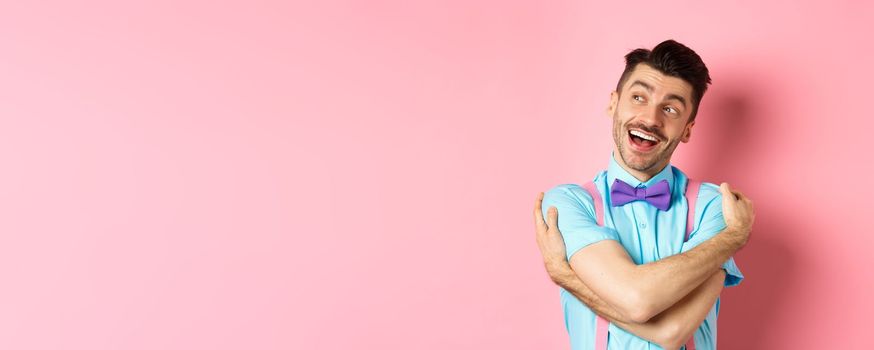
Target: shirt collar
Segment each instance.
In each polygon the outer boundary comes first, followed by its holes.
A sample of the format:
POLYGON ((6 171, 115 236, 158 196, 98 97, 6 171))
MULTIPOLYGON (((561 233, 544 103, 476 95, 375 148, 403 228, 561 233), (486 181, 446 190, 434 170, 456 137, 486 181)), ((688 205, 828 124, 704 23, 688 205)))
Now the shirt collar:
POLYGON ((637 187, 641 185, 648 187, 662 180, 667 180, 669 187, 673 189, 674 185, 674 178, 671 164, 667 164, 661 171, 647 181, 646 182, 642 182, 629 173, 616 161, 614 152, 611 152, 610 163, 607 172, 607 186, 612 186, 613 182, 617 179, 627 183, 633 187, 637 187))

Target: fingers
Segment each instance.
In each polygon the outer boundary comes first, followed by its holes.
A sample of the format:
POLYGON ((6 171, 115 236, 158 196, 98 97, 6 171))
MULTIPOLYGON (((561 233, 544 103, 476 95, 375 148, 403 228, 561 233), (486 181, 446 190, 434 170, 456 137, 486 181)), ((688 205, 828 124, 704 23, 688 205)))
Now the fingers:
POLYGON ((738 198, 734 195, 734 192, 730 187, 728 183, 724 182, 720 184, 720 191, 724 198, 732 198, 734 199, 738 198), (731 195, 733 196, 729 197, 729 194, 733 194, 731 195))
POLYGON ((729 205, 727 204, 732 203, 735 205, 739 204, 745 207, 751 214, 754 210, 753 201, 741 192, 731 188, 727 183, 722 183, 720 186, 720 191, 723 196, 723 200, 729 200, 732 198, 736 199, 733 202, 726 202, 722 205, 729 205), (728 193, 731 193, 733 197, 728 197, 728 193))
POLYGON ((542 215, 542 201, 545 194, 541 191, 537 198, 534 209, 534 218, 536 227, 538 231, 544 231, 548 229, 542 215))
POLYGON ((542 213, 542 202, 544 195, 543 191, 538 195, 533 212, 536 228, 538 233, 546 232, 551 228, 557 229, 558 225, 557 223, 558 219, 558 215, 557 208, 553 206, 550 206, 547 213, 548 217, 545 222, 542 213))
POLYGON ((737 200, 745 202, 751 202, 749 198, 744 194, 741 192, 735 189, 734 188, 731 192, 734 194, 737 199, 737 200))
POLYGON ((553 206, 551 206, 548 211, 548 226, 551 228, 557 228, 558 215, 557 208, 553 206))
POLYGON ((749 202, 751 203, 751 200, 741 192, 735 189, 732 189, 728 183, 723 182, 720 186, 720 191, 725 198, 730 192, 736 200, 740 201, 749 202))

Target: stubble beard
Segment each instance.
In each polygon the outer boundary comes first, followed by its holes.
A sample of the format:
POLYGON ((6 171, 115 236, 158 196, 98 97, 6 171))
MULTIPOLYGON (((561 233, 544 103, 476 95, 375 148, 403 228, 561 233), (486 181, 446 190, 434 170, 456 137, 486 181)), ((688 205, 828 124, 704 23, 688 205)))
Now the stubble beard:
POLYGON ((633 150, 626 148, 625 142, 628 140, 628 131, 619 123, 619 119, 614 113, 613 124, 613 133, 614 141, 618 149, 621 158, 624 164, 637 171, 648 173, 654 170, 653 168, 666 164, 675 149, 679 145, 680 139, 671 139, 667 140, 667 147, 655 154, 650 155, 647 159, 635 154, 633 150))

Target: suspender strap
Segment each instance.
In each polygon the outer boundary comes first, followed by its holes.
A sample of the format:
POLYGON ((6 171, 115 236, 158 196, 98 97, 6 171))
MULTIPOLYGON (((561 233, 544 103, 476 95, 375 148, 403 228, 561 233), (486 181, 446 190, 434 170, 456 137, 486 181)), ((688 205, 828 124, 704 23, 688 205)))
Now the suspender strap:
POLYGON ((595 215, 597 222, 598 226, 604 226, 604 217, 603 202, 600 193, 593 182, 590 181, 583 185, 583 187, 593 198, 593 202, 595 210, 595 215))
MULTIPOLYGON (((590 181, 583 185, 583 187, 593 198, 593 202, 595 210, 595 215, 598 226, 604 226, 604 215, 603 202, 600 193, 592 181, 590 181)), ((595 346, 595 350, 606 350, 608 337, 609 322, 601 316, 596 314, 595 346)))
MULTIPOLYGON (((688 205, 686 232, 685 233, 684 242, 688 240, 694 226, 695 207, 701 182, 696 180, 687 179, 687 187, 685 193, 688 205)), ((591 180, 583 185, 583 188, 592 196, 595 212, 596 221, 599 226, 604 226, 604 206, 602 198, 594 183, 591 180)), ((596 314, 595 345, 595 350, 606 350, 608 337, 609 325, 609 321, 596 314)), ((694 334, 686 344, 686 350, 695 350, 694 334)))
MULTIPOLYGON (((699 192, 702 183, 700 181, 689 178, 687 178, 687 187, 685 193, 688 205, 687 219, 686 232, 684 242, 689 240, 691 232, 693 232, 694 224, 695 210, 699 192)), ((696 346, 693 333, 686 345, 686 350, 694 350, 696 346)))
POLYGON ((684 242, 688 240, 692 231, 694 227, 694 222, 695 208, 701 183, 700 181, 691 179, 687 179, 687 187, 685 192, 685 196, 687 200, 688 204, 687 220, 686 231, 684 242))

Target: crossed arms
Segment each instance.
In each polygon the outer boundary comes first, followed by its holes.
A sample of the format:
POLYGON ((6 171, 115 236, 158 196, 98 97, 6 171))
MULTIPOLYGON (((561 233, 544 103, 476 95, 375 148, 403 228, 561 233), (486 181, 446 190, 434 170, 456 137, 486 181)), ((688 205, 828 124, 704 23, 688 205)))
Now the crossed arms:
POLYGON ((754 217, 751 201, 739 192, 730 190, 726 183, 720 187, 723 203, 723 214, 727 227, 718 234, 687 252, 646 264, 636 265, 621 245, 613 240, 603 240, 582 248, 567 261, 564 242, 558 227, 558 214, 555 207, 549 208, 548 222, 544 222, 541 210, 543 194, 539 195, 534 212, 537 229, 537 240, 548 272, 553 281, 573 294, 597 314, 632 333, 668 349, 678 349, 694 332, 703 321, 722 289, 725 273, 720 267, 735 252, 746 244, 754 217))

